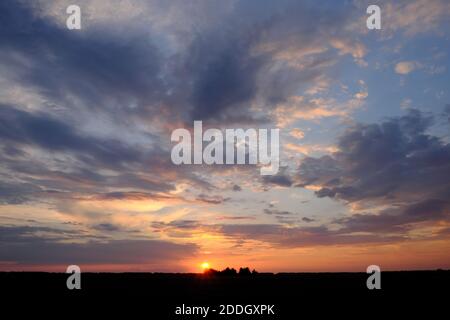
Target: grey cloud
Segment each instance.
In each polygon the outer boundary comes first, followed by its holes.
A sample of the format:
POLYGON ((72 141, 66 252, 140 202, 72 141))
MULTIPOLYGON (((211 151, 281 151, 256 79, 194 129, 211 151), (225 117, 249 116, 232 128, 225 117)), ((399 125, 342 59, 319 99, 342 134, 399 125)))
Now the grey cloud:
MULTIPOLYGON (((131 28, 127 39, 103 28, 88 28, 79 33, 69 32, 64 26, 45 19, 33 11, 34 7, 19 1, 3 2, 0 7, 2 26, 0 47, 4 49, 2 59, 4 67, 19 76, 14 80, 27 87, 37 88, 50 105, 62 106, 68 115, 78 115, 68 109, 88 108, 90 112, 100 113, 122 123, 149 119, 156 114, 173 121, 182 120, 191 122, 193 120, 267 122, 267 117, 249 112, 250 105, 257 99, 263 101, 265 106, 270 107, 295 93, 299 86, 320 75, 325 68, 315 61, 305 70, 299 71, 279 63, 274 68, 273 56, 278 52, 257 49, 263 44, 277 48, 297 46, 299 50, 316 45, 317 39, 324 39, 326 46, 325 30, 335 31, 337 25, 343 25, 351 15, 345 10, 339 10, 323 7, 317 8, 297 1, 284 1, 276 6, 269 2, 238 2, 216 19, 192 31, 190 37, 183 37, 175 21, 160 34, 148 26, 144 28, 131 28), (175 38, 180 44, 177 50, 166 48, 163 44, 170 43, 175 38), (322 31, 311 27, 320 16, 322 31), (290 34, 300 34, 302 39, 291 39, 290 34), (74 104, 74 95, 83 104, 74 104), (22 56, 22 60, 15 59, 18 53, 22 56), (254 10, 264 7, 268 10, 254 10)), ((160 8, 156 5, 152 10, 167 13, 168 5, 160 8)), ((194 4, 207 15, 209 6, 194 4)), ((131 26, 136 26, 133 21, 127 21, 131 26)), ((320 57, 319 62, 328 58, 320 57)))
POLYGON ((46 233, 47 239, 60 240, 70 238, 74 236, 78 236, 82 234, 82 231, 73 230, 57 229, 57 228, 41 226, 29 226, 25 225, 11 226, 5 226, 1 225, 0 228, 0 239, 2 244, 15 243, 26 243, 30 241, 30 239, 34 239, 38 233, 46 233))
POLYGON ((307 157, 299 167, 299 186, 318 185, 322 188, 315 193, 319 197, 328 197, 343 200, 350 203, 363 201, 377 205, 390 206, 378 215, 370 214, 358 215, 338 220, 348 228, 355 231, 399 229, 410 223, 438 220, 448 220, 450 189, 450 150, 448 143, 426 132, 434 121, 431 117, 416 110, 412 110, 405 116, 389 119, 379 124, 358 124, 346 131, 338 142, 339 151, 330 156, 318 158, 307 157))
POLYGON ((204 194, 200 194, 196 199, 197 200, 205 203, 212 204, 220 204, 229 200, 230 200, 229 198, 225 198, 220 196, 213 196, 204 194))
POLYGON ((444 110, 443 114, 447 119, 447 120, 450 124, 450 104, 448 104, 444 107, 444 110))
POLYGON ((355 232, 396 232, 398 233, 405 232, 413 228, 412 224, 416 223, 437 221, 442 220, 448 220, 450 217, 450 201, 435 199, 428 199, 423 201, 399 207, 386 209, 377 214, 356 214, 348 217, 337 219, 333 222, 343 226, 342 231, 355 232))
POLYGON ((100 231, 104 231, 111 232, 121 231, 123 229, 118 225, 110 223, 101 223, 92 226, 92 229, 100 231))
POLYGON ((292 186, 293 182, 291 178, 286 172, 286 168, 281 168, 280 172, 278 174, 274 175, 267 175, 262 177, 262 179, 263 183, 271 185, 275 185, 283 187, 288 187, 292 186))
POLYGON ((10 66, 19 77, 20 82, 39 89, 42 94, 61 104, 72 105, 67 97, 69 92, 79 98, 90 108, 109 107, 109 111, 119 111, 121 104, 127 107, 133 100, 140 104, 151 96, 158 93, 162 82, 158 78, 159 62, 157 52, 147 38, 131 38, 126 42, 119 43, 112 36, 105 33, 75 33, 65 29, 64 25, 58 25, 35 15, 31 7, 22 2, 16 1, 2 2, 0 10, 2 26, 0 47, 4 50, 2 58, 6 68, 10 66), (28 61, 24 64, 14 59, 14 53, 19 53, 28 61), (114 105, 105 103, 115 101, 114 105), (8 57, 7 52, 13 53, 8 57))
POLYGON ((409 239, 403 235, 388 235, 375 233, 365 234, 354 233, 344 228, 337 230, 332 230, 325 226, 303 227, 297 226, 289 221, 283 221, 284 216, 280 216, 280 220, 281 224, 203 224, 198 221, 173 221, 170 223, 155 223, 151 226, 159 232, 163 232, 173 237, 182 237, 186 238, 190 237, 195 233, 201 233, 206 232, 221 235, 236 241, 255 240, 265 242, 276 247, 291 248, 296 247, 319 246, 327 246, 353 244, 383 243, 388 242, 403 241, 409 239))
POLYGON ((0 204, 18 204, 23 203, 29 200, 31 196, 41 190, 33 184, 25 183, 20 184, 11 182, 10 183, 4 182, 0 182, 0 204))
POLYGON ((404 200, 418 194, 425 196, 445 197, 450 186, 448 179, 443 178, 450 174, 450 147, 438 138, 424 132, 431 124, 432 119, 415 109, 405 116, 388 120, 380 124, 358 125, 350 129, 339 139, 338 146, 340 151, 336 152, 332 157, 327 156, 318 159, 308 158, 301 164, 299 171, 301 184, 316 184, 323 185, 322 189, 317 192, 318 196, 336 197, 349 201, 376 199, 383 199, 387 201, 404 200))
MULTIPOLYGON (((33 227, 6 227, 2 226, 1 229, 2 240, 0 244, 0 261, 24 264, 62 264, 66 265, 73 264, 100 264, 104 263, 113 264, 130 264, 145 263, 149 264, 168 263, 173 263, 179 261, 184 258, 195 256, 197 252, 197 246, 192 244, 177 244, 165 241, 155 240, 110 240, 106 242, 92 241, 83 244, 77 243, 60 242, 28 234, 32 231, 35 232, 39 230, 33 227)), ((52 228, 50 231, 56 231, 52 228)))
POLYGON ((50 115, 41 113, 33 114, 8 107, 9 106, 0 106, 0 139, 17 144, 28 144, 35 145, 47 150, 56 151, 64 151, 73 152, 88 163, 93 161, 89 158, 92 157, 106 166, 110 164, 119 164, 122 162, 137 162, 141 160, 142 154, 138 151, 129 147, 118 141, 110 140, 101 140, 90 137, 84 137, 80 134, 71 126, 51 117, 50 115))
POLYGON ((234 186, 233 184, 232 190, 238 192, 236 191, 241 191, 242 189, 240 186, 235 184, 234 186))
POLYGON ((314 246, 335 245, 358 244, 378 243, 400 241, 407 239, 402 236, 391 236, 375 234, 363 235, 349 233, 330 230, 324 226, 314 227, 285 227, 281 225, 274 224, 252 225, 248 225, 222 225, 219 230, 222 233, 227 236, 240 239, 249 239, 258 240, 270 243, 276 246, 285 247, 295 247, 314 246))
MULTIPOLYGON (((0 64, 5 71, 5 83, 37 94, 39 98, 31 103, 33 112, 25 106, 4 101, 1 108, 0 135, 2 144, 1 164, 13 175, 20 175, 25 182, 42 189, 99 194, 105 185, 117 189, 130 188, 137 191, 155 191, 166 192, 172 189, 175 181, 186 181, 205 189, 209 187, 207 182, 185 168, 178 168, 168 165, 169 156, 162 132, 149 137, 152 127, 143 133, 136 129, 156 122, 167 130, 173 123, 188 122, 195 118, 223 123, 236 122, 252 124, 270 121, 267 110, 258 115, 248 109, 257 100, 267 109, 298 91, 300 86, 326 70, 317 62, 327 60, 327 55, 314 58, 308 70, 299 71, 276 61, 277 48, 294 47, 299 50, 315 45, 321 31, 311 27, 310 23, 327 11, 320 26, 326 30, 333 30, 348 19, 345 10, 332 10, 326 6, 318 8, 294 1, 284 1, 276 5, 270 2, 239 2, 223 10, 211 9, 209 5, 195 4, 206 17, 211 10, 214 17, 192 31, 190 23, 179 25, 177 20, 160 29, 133 21, 126 21, 130 26, 126 38, 106 28, 92 26, 80 32, 69 32, 64 26, 35 11, 37 7, 21 1, 9 1, 0 3, 1 42, 0 64), (145 136, 145 142, 138 146, 125 138, 115 139, 99 138, 78 129, 85 121, 108 118, 107 124, 145 136), (42 163, 29 157, 25 149, 29 146, 44 150, 60 167, 42 163), (76 162, 62 164, 56 153, 75 158, 76 162), (116 171, 116 175, 103 175, 97 168, 106 168, 116 171), (160 175, 170 170, 176 178, 171 182, 160 175), (283 37, 296 33, 303 38, 283 37), (275 49, 262 50, 261 46, 275 49)), ((292 183, 288 176, 280 175, 268 179, 266 183, 289 187, 292 183)), ((161 7, 156 4, 151 11, 169 13, 172 3, 161 7)), ((183 10, 176 10, 185 22, 193 19, 183 10)))
POLYGON ((271 209, 264 209, 264 213, 265 213, 269 215, 287 216, 293 215, 293 213, 288 211, 283 211, 271 209))

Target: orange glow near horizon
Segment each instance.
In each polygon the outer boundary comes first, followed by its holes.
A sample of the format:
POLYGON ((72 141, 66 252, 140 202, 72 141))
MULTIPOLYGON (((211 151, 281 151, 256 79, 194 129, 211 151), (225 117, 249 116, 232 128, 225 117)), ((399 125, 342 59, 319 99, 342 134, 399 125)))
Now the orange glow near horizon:
POLYGON ((203 262, 201 265, 202 270, 205 271, 209 269, 210 269, 210 264, 207 262, 203 262))

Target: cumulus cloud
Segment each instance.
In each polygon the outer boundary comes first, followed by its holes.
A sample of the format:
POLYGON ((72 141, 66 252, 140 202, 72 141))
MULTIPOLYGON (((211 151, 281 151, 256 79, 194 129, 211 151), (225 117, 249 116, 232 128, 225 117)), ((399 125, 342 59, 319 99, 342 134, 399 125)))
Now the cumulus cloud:
POLYGON ((405 75, 410 73, 416 69, 418 65, 416 62, 412 61, 404 61, 397 63, 395 66, 395 72, 399 74, 405 75))
POLYGON ((272 175, 263 176, 262 180, 265 184, 269 184, 276 185, 282 187, 290 187, 293 183, 291 177, 290 179, 289 175, 285 174, 285 170, 282 170, 281 172, 277 174, 272 176, 272 175))
POLYGON ((368 216, 353 216, 341 221, 348 225, 357 225, 366 219, 368 225, 376 226, 383 222, 386 229, 393 225, 401 225, 419 221, 448 220, 450 188, 448 177, 450 173, 450 146, 437 137, 428 134, 427 130, 433 121, 431 117, 413 109, 406 115, 398 118, 393 118, 379 124, 359 124, 348 130, 338 141, 339 150, 330 156, 318 158, 307 157, 300 166, 299 171, 300 185, 305 186, 315 185, 320 187, 316 192, 317 197, 328 197, 342 200, 348 203, 364 203, 383 207, 388 206, 376 215, 368 216))

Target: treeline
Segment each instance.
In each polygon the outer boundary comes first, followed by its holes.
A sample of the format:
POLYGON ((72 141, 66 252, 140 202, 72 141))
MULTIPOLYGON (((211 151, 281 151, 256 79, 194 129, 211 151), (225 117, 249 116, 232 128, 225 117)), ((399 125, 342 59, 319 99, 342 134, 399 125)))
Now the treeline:
POLYGON ((227 267, 221 271, 220 271, 213 269, 208 269, 204 271, 204 274, 210 275, 225 276, 237 276, 235 275, 244 276, 249 276, 258 274, 258 273, 254 268, 251 272, 248 267, 243 268, 241 267, 238 272, 236 269, 227 267))

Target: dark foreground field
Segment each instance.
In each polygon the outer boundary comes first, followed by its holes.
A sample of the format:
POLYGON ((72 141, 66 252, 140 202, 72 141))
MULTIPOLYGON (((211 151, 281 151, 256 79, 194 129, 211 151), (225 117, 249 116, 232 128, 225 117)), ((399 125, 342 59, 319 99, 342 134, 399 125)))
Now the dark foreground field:
POLYGON ((352 314, 364 318, 368 316, 390 317, 394 315, 401 317, 421 312, 428 318, 434 318, 431 314, 447 309, 449 303, 450 271, 417 271, 413 272, 381 272, 381 290, 368 290, 366 286, 367 273, 328 273, 260 274, 251 276, 211 277, 197 274, 107 273, 83 273, 81 279, 81 290, 68 290, 66 286, 67 274, 49 273, 0 273, 0 283, 2 291, 2 310, 11 309, 15 314, 25 312, 48 317, 61 315, 60 307, 66 310, 67 314, 77 314, 90 318, 94 315, 116 314, 129 319, 141 318, 152 319, 300 319, 312 314, 318 316, 348 316, 352 314), (220 314, 221 305, 273 305, 274 315, 232 315, 220 314), (176 315, 176 309, 183 306, 188 307, 209 307, 209 315, 176 315), (13 302, 19 302, 21 307, 17 307, 13 302))

